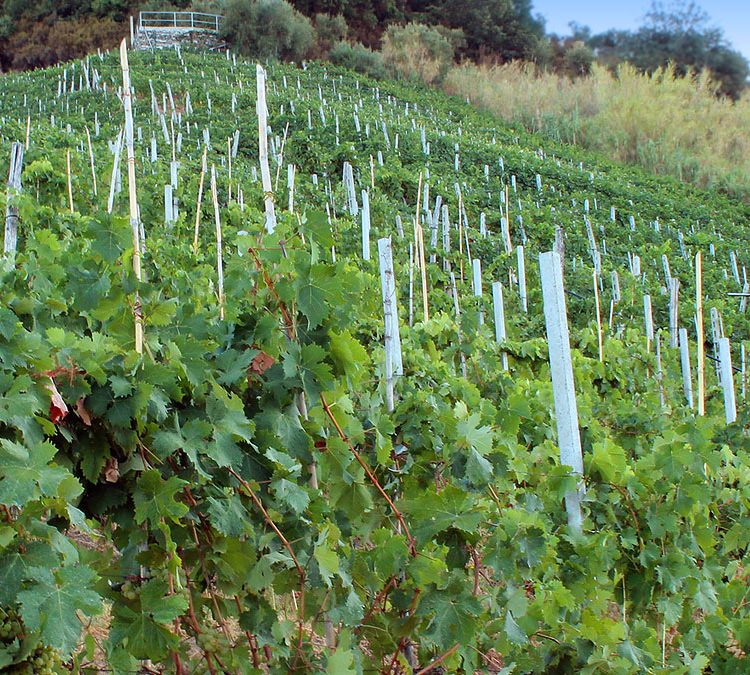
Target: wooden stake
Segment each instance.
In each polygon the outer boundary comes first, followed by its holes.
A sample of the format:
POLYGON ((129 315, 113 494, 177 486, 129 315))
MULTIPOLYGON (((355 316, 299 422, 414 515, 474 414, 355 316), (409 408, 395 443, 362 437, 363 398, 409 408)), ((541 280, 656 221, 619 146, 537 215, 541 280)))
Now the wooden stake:
MULTIPOLYGON (((421 171, 420 173, 418 183, 417 197, 416 210, 414 222, 414 238, 415 248, 417 245, 418 232, 418 228, 420 225, 420 205, 422 189, 422 181, 423 177, 421 171)), ((419 269, 420 263, 419 256, 417 254, 415 257, 415 263, 419 269)))
POLYGON ((199 228, 201 217, 201 210, 203 191, 205 176, 207 169, 207 148, 204 149, 201 161, 201 170, 199 182, 199 187, 197 199, 195 224, 194 229, 193 251, 197 255, 198 249, 199 228))
POLYGON ((427 278, 425 256, 423 231, 421 225, 418 224, 418 244, 422 285, 423 313, 423 318, 425 323, 429 320, 429 316, 427 282, 427 278))
MULTIPOLYGON (((123 101, 125 116, 125 136, 127 155, 130 221, 133 240, 133 267, 136 278, 140 284, 142 280, 141 257, 141 243, 139 221, 139 211, 137 199, 135 161, 133 138, 132 93, 131 92, 126 40, 123 39, 120 46, 120 56, 123 80, 123 101)), ((137 354, 143 354, 143 319, 142 308, 138 291, 136 291, 134 301, 135 339, 135 346, 137 354)))
POLYGON ((219 308, 219 316, 220 320, 224 320, 224 281, 222 251, 222 233, 220 217, 220 212, 217 191, 215 165, 211 166, 211 192, 214 209, 216 231, 217 259, 218 294, 219 308))
POLYGON ((361 223, 362 260, 369 261, 370 259, 370 214, 369 197, 366 190, 362 190, 361 194, 362 198, 361 223))

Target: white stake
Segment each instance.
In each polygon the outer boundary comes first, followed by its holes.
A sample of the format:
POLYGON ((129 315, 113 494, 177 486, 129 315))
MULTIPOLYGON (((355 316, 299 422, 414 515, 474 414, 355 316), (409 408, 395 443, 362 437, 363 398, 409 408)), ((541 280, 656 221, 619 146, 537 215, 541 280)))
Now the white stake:
POLYGON ((369 197, 367 191, 362 190, 362 221, 361 226, 362 248, 362 256, 363 260, 370 261, 370 218, 369 197))
POLYGON ((262 185, 264 193, 265 213, 266 217, 265 228, 268 233, 272 233, 276 226, 276 219, 274 201, 268 157, 267 116, 266 98, 265 71, 259 63, 256 67, 257 83, 257 110, 259 134, 259 159, 261 170, 262 185))
POLYGON ((7 195, 4 240, 4 254, 11 259, 15 258, 17 243, 17 234, 19 218, 18 208, 15 204, 16 197, 21 191, 21 179, 24 149, 23 143, 14 142, 11 147, 10 167, 7 185, 8 189, 7 195))
POLYGON ((670 347, 675 349, 678 345, 678 321, 679 299, 679 279, 673 276, 670 280, 669 320, 670 336, 670 347))
MULTIPOLYGON (((539 258, 544 309, 553 391, 556 421, 561 464, 571 467, 575 474, 583 476, 582 454, 575 393, 567 316, 560 257, 555 251, 540 254, 539 258)), ((565 500, 568 524, 571 529, 580 532, 582 528, 582 517, 580 504, 584 489, 580 483, 578 489, 565 495, 565 500)))
POLYGON ((123 139, 123 133, 122 129, 118 135, 115 149, 115 153, 113 161, 113 165, 109 196, 107 208, 107 212, 112 214, 115 193, 117 178, 119 171, 119 165, 123 139))
POLYGON ((390 238, 380 238, 378 242, 379 263, 384 314, 384 343, 386 355, 386 382, 388 407, 389 411, 393 411, 394 389, 393 377, 402 375, 403 371, 396 291, 393 264, 391 242, 390 238))
MULTIPOLYGON (((493 308, 496 342, 500 343, 504 342, 507 336, 506 331, 502 283, 498 281, 492 283, 493 308)), ((501 357, 502 367, 506 372, 508 369, 508 357, 506 352, 502 352, 501 357)))
POLYGON ((692 378, 690 365, 689 346, 687 329, 681 328, 679 331, 679 342, 682 374, 683 378, 683 389, 689 408, 694 409, 692 378))
POLYGON ((528 312, 527 291, 526 283, 525 262, 525 255, 523 246, 520 245, 516 247, 517 258, 519 294, 523 310, 526 314, 528 312))
POLYGON ((723 391, 726 423, 730 424, 736 421, 737 416, 733 374, 731 360, 730 344, 729 338, 723 337, 719 339, 719 356, 721 372, 721 384, 723 391))
POLYGON ((650 352, 650 346, 654 339, 654 328, 652 310, 651 296, 647 294, 643 296, 644 313, 646 340, 647 338, 647 352, 650 352))
POLYGON ((482 307, 482 293, 481 270, 481 261, 476 258, 472 260, 472 284, 474 296, 478 298, 480 307, 479 310, 478 320, 480 327, 484 322, 484 313, 482 307))

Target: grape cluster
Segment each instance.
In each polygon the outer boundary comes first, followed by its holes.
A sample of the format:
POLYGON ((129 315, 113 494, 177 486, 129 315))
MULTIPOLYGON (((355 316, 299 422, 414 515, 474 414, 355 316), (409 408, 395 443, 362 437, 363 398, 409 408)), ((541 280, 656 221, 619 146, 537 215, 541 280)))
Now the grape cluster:
MULTIPOLYGON (((42 643, 37 643, 33 650, 22 660, 5 668, 2 672, 10 675, 56 675, 62 671, 62 663, 59 651, 42 643)), ((20 616, 14 611, 0 608, 0 645, 12 645, 17 639, 20 643, 30 638, 25 633, 20 616)))
POLYGON ((62 669, 62 665, 59 652, 50 646, 39 644, 26 660, 10 668, 7 672, 13 675, 58 675, 62 669))
POLYGON ((18 637, 22 635, 23 630, 20 618, 16 613, 11 610, 6 610, 0 609, 0 642, 7 644, 11 643, 18 637))
POLYGON ((201 628, 202 632, 197 637, 197 641, 199 645, 205 652, 214 653, 225 651, 228 647, 226 638, 219 628, 214 626, 207 626, 204 624, 201 628))
POLYGON ((139 588, 135 586, 131 580, 128 580, 123 583, 121 588, 121 592, 124 598, 130 600, 137 600, 139 593, 139 588))

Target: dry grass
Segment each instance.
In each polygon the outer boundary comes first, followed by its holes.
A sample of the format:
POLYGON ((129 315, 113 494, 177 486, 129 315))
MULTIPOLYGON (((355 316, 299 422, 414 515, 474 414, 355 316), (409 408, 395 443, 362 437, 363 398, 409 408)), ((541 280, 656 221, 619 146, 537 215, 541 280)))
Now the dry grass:
POLYGON ((750 200, 750 94, 736 103, 714 96, 714 87, 707 74, 691 78, 676 77, 671 69, 663 69, 652 75, 641 74, 629 65, 621 66, 616 77, 603 67, 595 66, 590 76, 573 80, 550 73, 538 72, 532 64, 511 63, 492 66, 463 65, 453 68, 446 77, 444 88, 448 93, 460 96, 508 121, 520 123, 526 128, 565 143, 572 143, 604 153, 615 160, 641 165, 652 172, 671 175, 704 188, 717 188, 750 200))

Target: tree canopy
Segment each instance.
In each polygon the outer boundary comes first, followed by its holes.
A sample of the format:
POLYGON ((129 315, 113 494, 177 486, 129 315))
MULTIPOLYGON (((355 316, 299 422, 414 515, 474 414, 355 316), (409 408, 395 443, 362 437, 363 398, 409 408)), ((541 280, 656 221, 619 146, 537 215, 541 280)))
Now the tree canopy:
POLYGON ((721 29, 711 25, 708 15, 693 1, 686 4, 675 2, 666 5, 662 2, 654 2, 646 15, 643 25, 635 31, 612 30, 590 37, 588 43, 595 51, 602 62, 614 66, 626 60, 647 73, 672 63, 677 74, 686 75, 691 71, 710 70, 719 88, 720 93, 736 99, 746 87, 749 69, 747 60, 729 45, 721 29))

